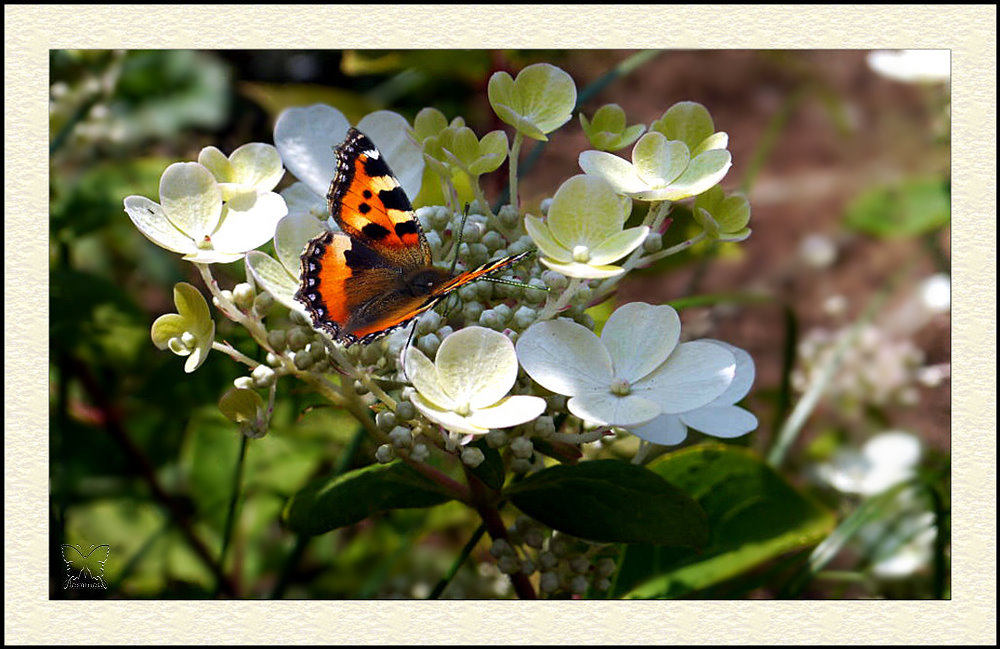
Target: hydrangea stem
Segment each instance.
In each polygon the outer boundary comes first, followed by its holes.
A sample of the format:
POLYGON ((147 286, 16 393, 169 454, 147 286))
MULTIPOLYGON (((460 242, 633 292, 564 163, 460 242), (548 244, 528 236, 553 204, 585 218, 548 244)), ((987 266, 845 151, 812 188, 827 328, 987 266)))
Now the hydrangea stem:
POLYGON ((510 204, 514 209, 516 213, 518 209, 518 197, 517 193, 518 173, 518 165, 520 154, 520 150, 523 139, 523 134, 516 130, 509 155, 509 192, 510 204))
MULTIPOLYGON (((241 438, 241 443, 233 480, 232 492, 230 500, 223 535, 222 544, 218 564, 224 570, 228 550, 230 546, 241 492, 242 479, 249 438, 244 435, 241 438)), ((216 594, 220 592, 223 587, 223 582, 219 580, 216 587, 216 594)))
POLYGON ((583 284, 584 280, 577 278, 572 278, 566 288, 557 300, 549 299, 544 308, 537 317, 535 321, 542 321, 550 319, 567 306, 574 295, 583 284))
POLYGON ((256 368, 260 363, 250 358, 227 343, 221 343, 218 341, 213 341, 212 348, 228 355, 233 359, 246 365, 252 369, 256 368))

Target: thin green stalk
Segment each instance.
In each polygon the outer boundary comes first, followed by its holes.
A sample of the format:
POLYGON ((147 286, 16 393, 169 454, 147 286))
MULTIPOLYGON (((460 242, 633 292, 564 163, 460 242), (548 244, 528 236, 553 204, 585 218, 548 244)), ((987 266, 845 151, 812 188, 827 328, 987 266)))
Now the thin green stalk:
MULTIPOLYGON (((232 492, 223 534, 222 546, 218 563, 224 569, 227 553, 231 542, 238 504, 242 489, 242 481, 249 438, 241 434, 241 442, 238 460, 234 473, 232 492)), ((220 591, 222 584, 219 580, 216 589, 216 595, 220 591)))
POLYGON ((463 548, 449 570, 438 582, 426 599, 438 599, 450 583, 487 530, 485 524, 480 524, 463 548))
POLYGON ((509 201, 516 214, 518 209, 518 197, 517 193, 518 175, 518 165, 521 147, 523 139, 523 135, 520 131, 516 131, 509 155, 509 201))
POLYGON ((855 343, 863 327, 872 320, 897 283, 913 266, 912 262, 897 272, 869 302, 862 314, 852 325, 847 335, 843 336, 838 342, 829 358, 820 369, 816 378, 808 387, 777 434, 774 444, 767 458, 768 464, 777 469, 783 461, 788 450, 797 438, 806 421, 818 404, 823 394, 833 379, 848 348, 855 343))
MULTIPOLYGON (((636 53, 627 58, 583 89, 578 93, 576 102, 573 111, 578 111, 580 106, 613 82, 630 73, 643 64, 651 60, 660 54, 663 50, 645 50, 636 53)), ((538 141, 519 168, 522 173, 527 173, 537 162, 547 143, 546 141, 538 141)), ((508 196, 501 195, 495 204, 496 210, 508 201, 508 196)), ((512 164, 517 164, 515 159, 512 164)))
POLYGON ((552 300, 550 295, 541 313, 537 316, 536 321, 543 321, 554 317, 557 313, 568 305, 571 299, 583 283, 583 279, 573 278, 558 299, 552 300))

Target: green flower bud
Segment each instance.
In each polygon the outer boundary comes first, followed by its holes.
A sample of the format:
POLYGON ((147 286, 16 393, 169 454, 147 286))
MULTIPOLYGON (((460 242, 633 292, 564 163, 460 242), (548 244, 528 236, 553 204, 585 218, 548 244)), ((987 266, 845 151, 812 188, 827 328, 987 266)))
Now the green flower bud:
POLYGON ((533 527, 523 533, 523 537, 527 546, 537 549, 542 548, 544 541, 544 536, 541 530, 533 527))
POLYGON ((498 429, 491 430, 485 437, 487 445, 494 449, 502 447, 507 441, 507 434, 504 430, 498 429))
POLYGON ((398 401, 396 408, 396 417, 398 421, 410 421, 417 415, 414 406, 408 401, 398 401))
POLYGON ((429 358, 433 358, 441 344, 441 341, 436 334, 431 333, 418 338, 416 346, 422 352, 429 358))
POLYGON ((236 378, 233 383, 235 388, 239 390, 252 390, 254 386, 253 385, 253 379, 248 376, 242 376, 236 378))
POLYGON ((302 327, 294 327, 288 331, 287 338, 289 350, 298 351, 304 349, 310 340, 311 336, 304 331, 302 327))
POLYGON ((234 286, 232 293, 233 301, 239 309, 247 310, 252 307, 255 298, 253 287, 248 283, 243 282, 234 286))
POLYGON ((460 456, 462 463, 470 467, 474 468, 480 465, 485 459, 484 453, 478 448, 470 446, 467 446, 462 449, 460 456))
POLYGON ((498 569, 504 574, 511 575, 520 571, 520 561, 515 557, 504 555, 498 559, 497 564, 498 569))
POLYGON ((468 322, 478 322, 484 311, 484 307, 483 304, 477 301, 470 301, 464 303, 462 310, 463 318, 468 322))
POLYGON ((382 444, 376 449, 375 456, 376 461, 381 464, 386 464, 392 461, 395 457, 395 452, 393 447, 388 444, 382 444))
POLYGON ((313 356, 307 351, 303 349, 294 354, 293 361, 297 369, 302 370, 306 370, 313 366, 314 362, 315 362, 313 356))
POLYGON ((537 317, 537 310, 527 306, 520 306, 514 313, 513 318, 513 322, 516 327, 521 330, 525 329, 533 323, 537 317))
POLYGON ((540 590, 544 593, 551 593, 559 589, 560 583, 559 576, 553 572, 545 572, 541 575, 539 584, 540 590))
POLYGON ((511 308, 505 304, 501 303, 493 307, 494 312, 498 315, 503 323, 509 321, 513 314, 511 308))
POLYGON ((569 560, 569 568, 574 572, 578 574, 583 574, 589 571, 591 563, 585 556, 575 556, 569 560))
POLYGON ((646 253, 654 253, 660 251, 663 246, 662 235, 658 232, 650 232, 647 236, 643 243, 643 248, 646 253))
MULTIPOLYGON (((396 426, 389 431, 388 435, 393 446, 397 448, 409 448, 413 446, 413 439, 412 432, 410 429, 400 426, 396 426)), ((385 414, 393 414, 391 413, 382 413, 385 414)))
POLYGON ((260 388, 264 388, 269 387, 275 381, 276 375, 273 369, 265 365, 259 365, 250 373, 255 387, 260 388))
POLYGON ((581 575, 579 575, 570 580, 569 589, 572 593, 581 595, 586 592, 588 585, 586 578, 581 575))
POLYGON ((488 309, 483 311, 479 319, 479 323, 481 326, 495 330, 501 330, 503 327, 503 322, 499 315, 492 309, 488 309))
POLYGON ((535 571, 535 566, 533 562, 529 559, 526 558, 521 560, 520 572, 524 575, 532 575, 535 571))
POLYGON ((266 315, 274 303, 274 298, 268 291, 263 291, 256 295, 253 301, 253 310, 260 315, 266 315))
POLYGON ((384 432, 390 432, 396 425, 396 414, 390 411, 383 411, 376 414, 375 421, 378 428, 384 432))
POLYGON ((568 285, 569 281, 567 277, 555 271, 547 270, 543 272, 541 277, 546 287, 553 291, 563 291, 568 285))
POLYGON ((533 453, 533 443, 528 439, 524 437, 518 437, 511 441, 510 446, 512 452, 516 458, 529 459, 533 453))
POLYGON ((409 458, 417 462, 422 462, 426 460, 430 453, 430 452, 426 444, 422 443, 418 443, 414 445, 409 458))
POLYGON ((496 539, 492 544, 489 550, 490 553, 493 557, 498 559, 504 556, 510 556, 514 554, 514 550, 505 539, 501 538, 502 539, 496 539))
POLYGON ((544 551, 539 554, 539 562, 543 570, 553 570, 559 565, 559 560, 551 551, 544 551))
POLYGON ((485 233, 482 237, 481 242, 486 246, 487 250, 491 253, 503 247, 506 242, 502 235, 495 231, 492 230, 485 233))
POLYGON ((511 463, 511 470, 516 473, 521 474, 527 473, 531 469, 532 465, 530 461, 520 458, 515 458, 511 463))
POLYGON ((615 571, 617 567, 615 561, 608 557, 606 557, 599 560, 596 564, 596 574, 600 577, 610 577, 615 571))
POLYGON ((286 335, 286 331, 282 329, 277 329, 268 331, 267 338, 268 344, 273 350, 280 351, 285 347, 287 340, 286 335))
POLYGON ((269 366, 274 367, 279 367, 282 363, 282 357, 278 355, 268 352, 265 357, 265 361, 269 366))
POLYGON ((520 216, 514 208, 509 205, 504 205, 499 211, 497 217, 503 228, 510 229, 516 227, 520 221, 520 216))
POLYGON ((610 580, 606 578, 602 578, 597 580, 594 585, 595 590, 602 591, 607 591, 611 586, 610 580))
POLYGON ((292 322, 294 324, 302 326, 311 326, 310 322, 307 315, 297 310, 291 310, 290 313, 290 319, 292 322))
POLYGON ((533 426, 534 433, 538 436, 544 438, 549 436, 555 432, 555 427, 553 417, 549 416, 540 416, 534 421, 533 426))

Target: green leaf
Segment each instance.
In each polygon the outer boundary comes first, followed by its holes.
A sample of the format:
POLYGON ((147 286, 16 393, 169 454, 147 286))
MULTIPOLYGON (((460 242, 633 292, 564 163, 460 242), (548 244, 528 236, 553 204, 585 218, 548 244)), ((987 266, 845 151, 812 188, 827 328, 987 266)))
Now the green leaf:
POLYGON ((694 547, 704 544, 708 533, 705 514, 697 504, 677 488, 647 469, 617 460, 598 460, 575 465, 556 465, 530 476, 510 488, 506 494, 518 509, 552 528, 581 538, 599 542, 619 542, 694 547))
POLYGON ((696 501, 707 513, 711 536, 709 543, 697 553, 684 549, 631 545, 625 549, 610 597, 680 597, 743 573, 747 570, 787 552, 814 544, 827 535, 836 522, 833 514, 794 488, 750 450, 720 444, 704 444, 672 453, 651 464, 649 469, 678 487, 696 501))
POLYGON ((314 535, 357 523, 377 513, 394 509, 432 507, 452 499, 434 484, 406 465, 399 462, 386 465, 376 465, 313 483, 291 498, 285 508, 284 517, 289 527, 297 533, 314 535))
POLYGON ((925 179, 911 179, 898 184, 869 190, 854 200, 846 210, 845 221, 848 227, 876 237, 917 236, 933 231, 947 224, 950 219, 950 186, 946 180, 939 178, 925 179))

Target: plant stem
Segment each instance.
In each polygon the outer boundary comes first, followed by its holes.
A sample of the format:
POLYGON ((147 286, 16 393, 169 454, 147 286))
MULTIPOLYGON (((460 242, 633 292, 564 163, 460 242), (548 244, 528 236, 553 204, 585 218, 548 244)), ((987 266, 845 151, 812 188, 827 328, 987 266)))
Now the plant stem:
POLYGON ((517 193, 518 173, 518 163, 520 155, 520 151, 523 139, 523 135, 520 131, 516 131, 509 155, 509 195, 510 203, 516 214, 518 211, 518 197, 517 193))
POLYGON ((583 283, 584 280, 577 278, 572 278, 566 288, 557 300, 553 300, 549 297, 544 308, 541 313, 537 316, 536 321, 543 321, 551 318, 568 305, 571 299, 583 283))
MULTIPOLYGON (((232 492, 223 534, 222 546, 218 563, 224 571, 227 552, 231 541, 238 503, 241 492, 242 479, 249 438, 241 434, 241 442, 238 460, 234 474, 232 492)), ((218 580, 216 588, 217 595, 222 587, 222 581, 218 580)), ((234 576, 233 581, 237 581, 234 576)))
POLYGON ((443 592, 451 582, 458 571, 470 555, 472 551, 486 531, 485 524, 480 524, 463 548, 449 570, 437 583, 426 599, 438 599, 443 592))

